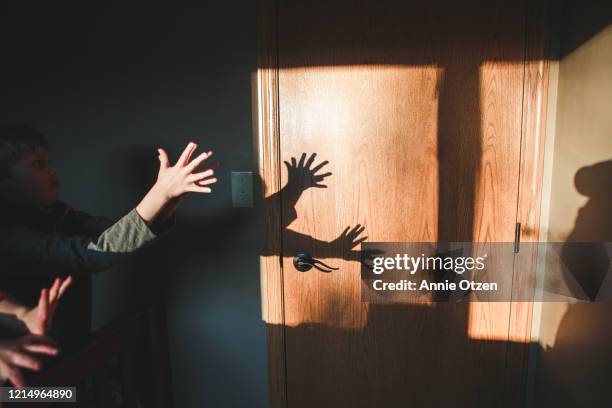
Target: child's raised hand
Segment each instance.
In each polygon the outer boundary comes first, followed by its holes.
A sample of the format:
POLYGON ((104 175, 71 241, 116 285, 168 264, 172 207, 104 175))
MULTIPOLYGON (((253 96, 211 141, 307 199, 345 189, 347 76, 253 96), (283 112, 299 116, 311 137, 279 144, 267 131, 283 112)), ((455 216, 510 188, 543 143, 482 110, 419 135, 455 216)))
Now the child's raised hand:
POLYGON ((157 184, 158 188, 170 199, 179 197, 189 192, 211 193, 212 189, 208 185, 214 184, 218 179, 211 177, 214 173, 214 169, 209 169, 196 173, 193 172, 202 162, 212 155, 212 151, 203 152, 190 162, 190 158, 198 146, 191 141, 186 147, 177 161, 173 166, 170 165, 167 154, 162 148, 158 149, 160 165, 158 173, 157 184))
POLYGON ((192 156, 198 145, 190 141, 174 165, 170 165, 167 154, 162 148, 158 149, 158 156, 160 164, 156 183, 149 191, 137 206, 136 211, 147 223, 151 223, 163 210, 189 192, 208 193, 212 191, 210 186, 218 181, 212 176, 214 172, 211 168, 194 173, 198 166, 205 160, 212 155, 212 151, 202 153, 190 162, 192 156))
POLYGON ((38 335, 44 335, 50 330, 54 314, 60 299, 72 282, 72 277, 68 276, 66 279, 56 278, 49 289, 45 288, 41 289, 38 305, 25 313, 21 318, 22 321, 26 326, 31 334, 38 335))

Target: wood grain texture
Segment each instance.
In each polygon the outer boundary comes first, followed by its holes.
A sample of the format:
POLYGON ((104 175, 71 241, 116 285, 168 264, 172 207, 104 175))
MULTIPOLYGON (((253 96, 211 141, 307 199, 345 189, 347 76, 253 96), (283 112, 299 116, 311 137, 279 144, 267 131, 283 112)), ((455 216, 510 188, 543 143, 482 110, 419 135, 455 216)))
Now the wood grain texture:
MULTIPOLYGON (((501 406, 507 378, 523 375, 507 362, 511 324, 526 329, 526 315, 514 312, 510 303, 410 305, 361 303, 357 248, 337 238, 347 225, 364 224, 369 241, 513 241, 517 210, 521 144, 528 135, 522 130, 525 45, 525 9, 511 2, 476 2, 458 5, 440 1, 428 4, 395 1, 375 2, 292 2, 277 5, 277 36, 278 52, 278 61, 260 61, 261 73, 278 66, 278 77, 266 83, 278 87, 278 101, 260 120, 279 132, 279 155, 268 154, 269 173, 261 176, 276 181, 275 165, 306 153, 317 153, 315 165, 326 159, 330 163, 321 170, 333 173, 322 187, 281 196, 280 226, 282 244, 271 240, 282 261, 282 271, 274 262, 263 265, 266 276, 282 277, 282 291, 266 289, 269 305, 284 317, 283 323, 271 318, 271 331, 284 339, 276 342, 271 354, 281 359, 280 342, 286 349, 286 372, 272 369, 286 381, 286 394, 276 400, 291 406, 402 406, 408 403, 420 406, 501 406), (296 250, 306 251, 340 269, 331 273, 296 271, 291 262, 296 250), (277 303, 282 297, 284 310, 277 303)), ((284 167, 278 189, 267 193, 276 194, 290 184, 284 167)), ((275 388, 280 388, 279 379, 271 372, 275 388)))
POLYGON ((271 0, 260 0, 258 10, 258 61, 257 80, 257 105, 258 169, 262 184, 265 247, 260 260, 260 270, 262 305, 262 317, 267 327, 268 372, 270 400, 270 408, 286 407, 285 353, 283 283, 283 274, 280 258, 282 252, 280 185, 280 171, 278 115, 278 78, 276 36, 276 3, 271 0))
MULTIPOLYGON (((541 195, 542 189, 547 103, 550 50, 549 10, 550 4, 547 0, 538 0, 530 3, 527 22, 526 64, 525 69, 520 171, 519 190, 517 209, 517 223, 521 224, 521 242, 537 242, 540 231, 541 195)), ((506 372, 520 372, 527 373, 528 367, 529 349, 515 345, 529 343, 531 339, 533 308, 533 302, 512 302, 509 326, 509 338, 513 341, 508 350, 506 372)), ((538 255, 537 248, 531 247, 529 254, 518 257, 520 261, 515 264, 513 290, 517 291, 514 298, 527 298, 526 294, 517 292, 528 290, 534 286, 538 255)), ((527 374, 520 376, 507 376, 504 392, 504 407, 516 407, 524 402, 524 396, 516 393, 517 389, 521 390, 526 388, 527 374)))

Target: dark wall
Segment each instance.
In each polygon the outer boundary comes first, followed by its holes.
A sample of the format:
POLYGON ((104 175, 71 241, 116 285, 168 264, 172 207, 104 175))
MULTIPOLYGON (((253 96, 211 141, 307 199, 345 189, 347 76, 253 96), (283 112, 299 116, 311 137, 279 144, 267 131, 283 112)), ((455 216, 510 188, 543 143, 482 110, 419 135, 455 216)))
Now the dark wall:
POLYGON ((258 257, 261 245, 261 222, 256 209, 231 209, 230 171, 256 170, 251 121, 251 74, 256 70, 256 2, 168 2, 158 5, 106 1, 102 3, 74 2, 3 2, 0 8, 0 121, 31 124, 47 134, 51 145, 51 156, 59 170, 61 198, 75 208, 116 218, 133 208, 154 181, 157 169, 156 147, 165 147, 174 160, 188 141, 198 142, 202 149, 211 148, 220 164, 217 173, 220 180, 212 195, 189 196, 179 210, 177 228, 158 245, 129 263, 95 277, 94 320, 96 327, 155 298, 165 301, 175 403, 177 407, 226 406, 267 406, 267 390, 265 330, 261 318, 258 257))

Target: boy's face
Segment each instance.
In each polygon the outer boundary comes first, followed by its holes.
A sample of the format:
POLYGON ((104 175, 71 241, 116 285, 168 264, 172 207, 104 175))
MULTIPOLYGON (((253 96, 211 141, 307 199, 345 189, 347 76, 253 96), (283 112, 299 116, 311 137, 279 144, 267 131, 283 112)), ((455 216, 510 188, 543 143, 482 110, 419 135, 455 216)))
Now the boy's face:
POLYGON ((56 202, 59 198, 59 180, 57 171, 51 164, 48 158, 48 152, 44 149, 37 149, 33 152, 27 154, 16 162, 9 177, 0 183, 0 193, 6 200, 42 207, 47 206, 56 202))

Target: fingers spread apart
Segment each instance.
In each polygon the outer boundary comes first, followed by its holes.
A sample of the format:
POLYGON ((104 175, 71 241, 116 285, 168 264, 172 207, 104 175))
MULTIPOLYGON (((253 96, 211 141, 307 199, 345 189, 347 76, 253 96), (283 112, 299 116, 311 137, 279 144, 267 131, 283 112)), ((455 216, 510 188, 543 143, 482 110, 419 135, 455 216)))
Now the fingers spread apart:
POLYGON ((197 147, 197 143, 190 142, 186 147, 179 158, 176 164, 181 167, 186 166, 189 161, 191 156, 197 147))
POLYGON ((199 155, 185 167, 185 170, 189 173, 190 173, 196 169, 201 163, 212 155, 212 151, 209 151, 202 153, 199 155))

